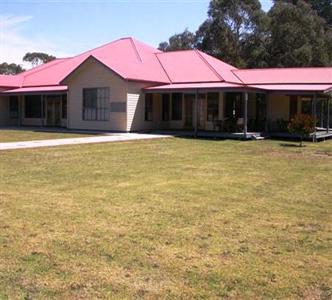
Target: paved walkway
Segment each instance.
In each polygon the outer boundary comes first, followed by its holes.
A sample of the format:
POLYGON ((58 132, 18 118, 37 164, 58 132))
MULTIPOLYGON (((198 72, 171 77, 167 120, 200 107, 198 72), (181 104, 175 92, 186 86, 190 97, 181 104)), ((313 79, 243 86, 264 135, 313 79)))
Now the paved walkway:
POLYGON ((124 141, 143 140, 165 138, 172 137, 171 135, 151 134, 127 133, 118 133, 114 134, 95 136, 90 137, 74 138, 53 139, 45 140, 24 141, 16 142, 0 143, 0 151, 2 150, 23 149, 30 148, 49 147, 67 145, 87 144, 100 143, 117 142, 124 141))

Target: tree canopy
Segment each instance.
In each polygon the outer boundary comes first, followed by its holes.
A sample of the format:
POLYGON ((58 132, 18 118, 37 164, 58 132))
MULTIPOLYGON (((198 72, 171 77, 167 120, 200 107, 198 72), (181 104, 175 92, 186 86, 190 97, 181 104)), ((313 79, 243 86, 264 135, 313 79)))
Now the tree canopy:
POLYGON ((267 26, 267 19, 258 0, 214 0, 209 3, 208 18, 200 27, 197 32, 197 46, 201 49, 216 57, 221 58, 225 61, 240 66, 246 66, 247 64, 244 55, 246 51, 252 52, 252 47, 247 47, 247 41, 250 43, 255 42, 257 49, 262 48, 258 51, 265 51, 265 47, 263 43, 264 26, 267 26))
POLYGON ((9 63, 3 62, 5 63, 0 63, 0 74, 9 75, 13 75, 18 74, 25 71, 22 67, 23 66, 13 63, 7 64, 9 63))
POLYGON ((196 44, 196 39, 195 34, 194 34, 187 29, 185 29, 182 33, 176 34, 169 38, 169 41, 160 43, 158 49, 162 50, 163 51, 186 50, 195 48, 196 44))
POLYGON ((293 3, 282 1, 276 1, 269 13, 271 24, 270 28, 271 34, 270 52, 271 58, 270 62, 272 66, 282 67, 287 66, 291 67, 300 66, 325 66, 331 64, 330 46, 332 41, 330 33, 331 29, 325 27, 323 19, 318 16, 312 9, 310 5, 304 1, 300 0, 293 3))
POLYGON ((23 58, 23 61, 28 62, 29 62, 34 66, 52 61, 52 60, 56 59, 56 57, 45 53, 39 52, 31 52, 33 53, 27 52, 23 58))
POLYGON ((173 35, 168 42, 160 43, 159 49, 166 51, 197 48, 237 67, 277 67, 310 66, 326 66, 332 64, 332 5, 331 0, 276 0, 268 13, 264 12, 258 0, 211 0, 209 6, 207 19, 201 24, 196 33, 191 33, 187 29, 182 33, 173 35))

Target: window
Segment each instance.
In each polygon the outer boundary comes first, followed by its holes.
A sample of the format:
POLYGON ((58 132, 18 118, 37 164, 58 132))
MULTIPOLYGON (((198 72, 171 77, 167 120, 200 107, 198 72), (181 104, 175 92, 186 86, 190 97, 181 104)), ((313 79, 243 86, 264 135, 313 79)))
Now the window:
POLYGON ((172 120, 176 121, 178 120, 182 120, 182 93, 173 93, 172 96, 172 120))
POLYGON ((67 95, 63 95, 62 98, 62 117, 63 119, 67 119, 67 95))
POLYGON ((109 88, 87 88, 83 90, 83 120, 96 121, 107 121, 109 118, 109 88))
POLYGON ((28 118, 41 118, 42 116, 42 100, 40 95, 28 95, 30 96, 25 96, 25 117, 28 118))
POLYGON ((153 95, 151 94, 146 94, 145 97, 145 121, 152 121, 153 119, 153 95))
POLYGON ((266 119, 267 106, 266 99, 266 95, 264 94, 256 94, 256 120, 262 120, 266 119))
POLYGON ((297 113, 297 96, 290 96, 289 101, 289 114, 290 118, 293 118, 297 113))
POLYGON ((11 119, 16 119, 18 118, 19 110, 19 104, 18 97, 16 96, 10 96, 9 101, 9 115, 11 119))
POLYGON ((170 95, 168 94, 163 94, 162 97, 162 120, 165 121, 169 121, 170 117, 169 115, 170 111, 170 95))
POLYGON ((310 98, 302 98, 301 105, 301 112, 304 114, 311 114, 312 106, 312 99, 310 98))
POLYGON ((219 114, 219 93, 208 93, 207 96, 207 120, 210 121, 218 120, 219 114))
POLYGON ((242 118, 244 114, 244 104, 242 100, 242 94, 240 93, 226 93, 225 102, 225 117, 227 118, 231 118, 235 117, 238 118, 242 118))

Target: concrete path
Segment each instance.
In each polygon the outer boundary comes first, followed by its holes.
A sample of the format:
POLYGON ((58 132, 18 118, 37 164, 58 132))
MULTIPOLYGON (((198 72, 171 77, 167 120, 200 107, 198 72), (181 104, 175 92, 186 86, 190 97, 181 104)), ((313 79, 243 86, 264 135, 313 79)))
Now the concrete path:
POLYGON ((119 142, 123 141, 144 140, 152 139, 167 138, 172 137, 171 135, 153 134, 127 133, 118 133, 116 134, 112 134, 96 136, 89 137, 75 138, 52 139, 46 140, 23 141, 17 142, 0 143, 0 151, 4 150, 23 149, 30 148, 49 147, 66 145, 89 144, 98 143, 119 142))

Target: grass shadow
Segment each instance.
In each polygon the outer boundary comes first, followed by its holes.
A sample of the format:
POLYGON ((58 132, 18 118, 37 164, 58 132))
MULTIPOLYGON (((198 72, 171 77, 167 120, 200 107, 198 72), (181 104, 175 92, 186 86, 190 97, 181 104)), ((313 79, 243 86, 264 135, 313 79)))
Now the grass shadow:
POLYGON ((302 146, 298 144, 290 143, 280 143, 279 145, 282 147, 297 148, 304 148, 305 146, 306 145, 302 145, 302 146))

